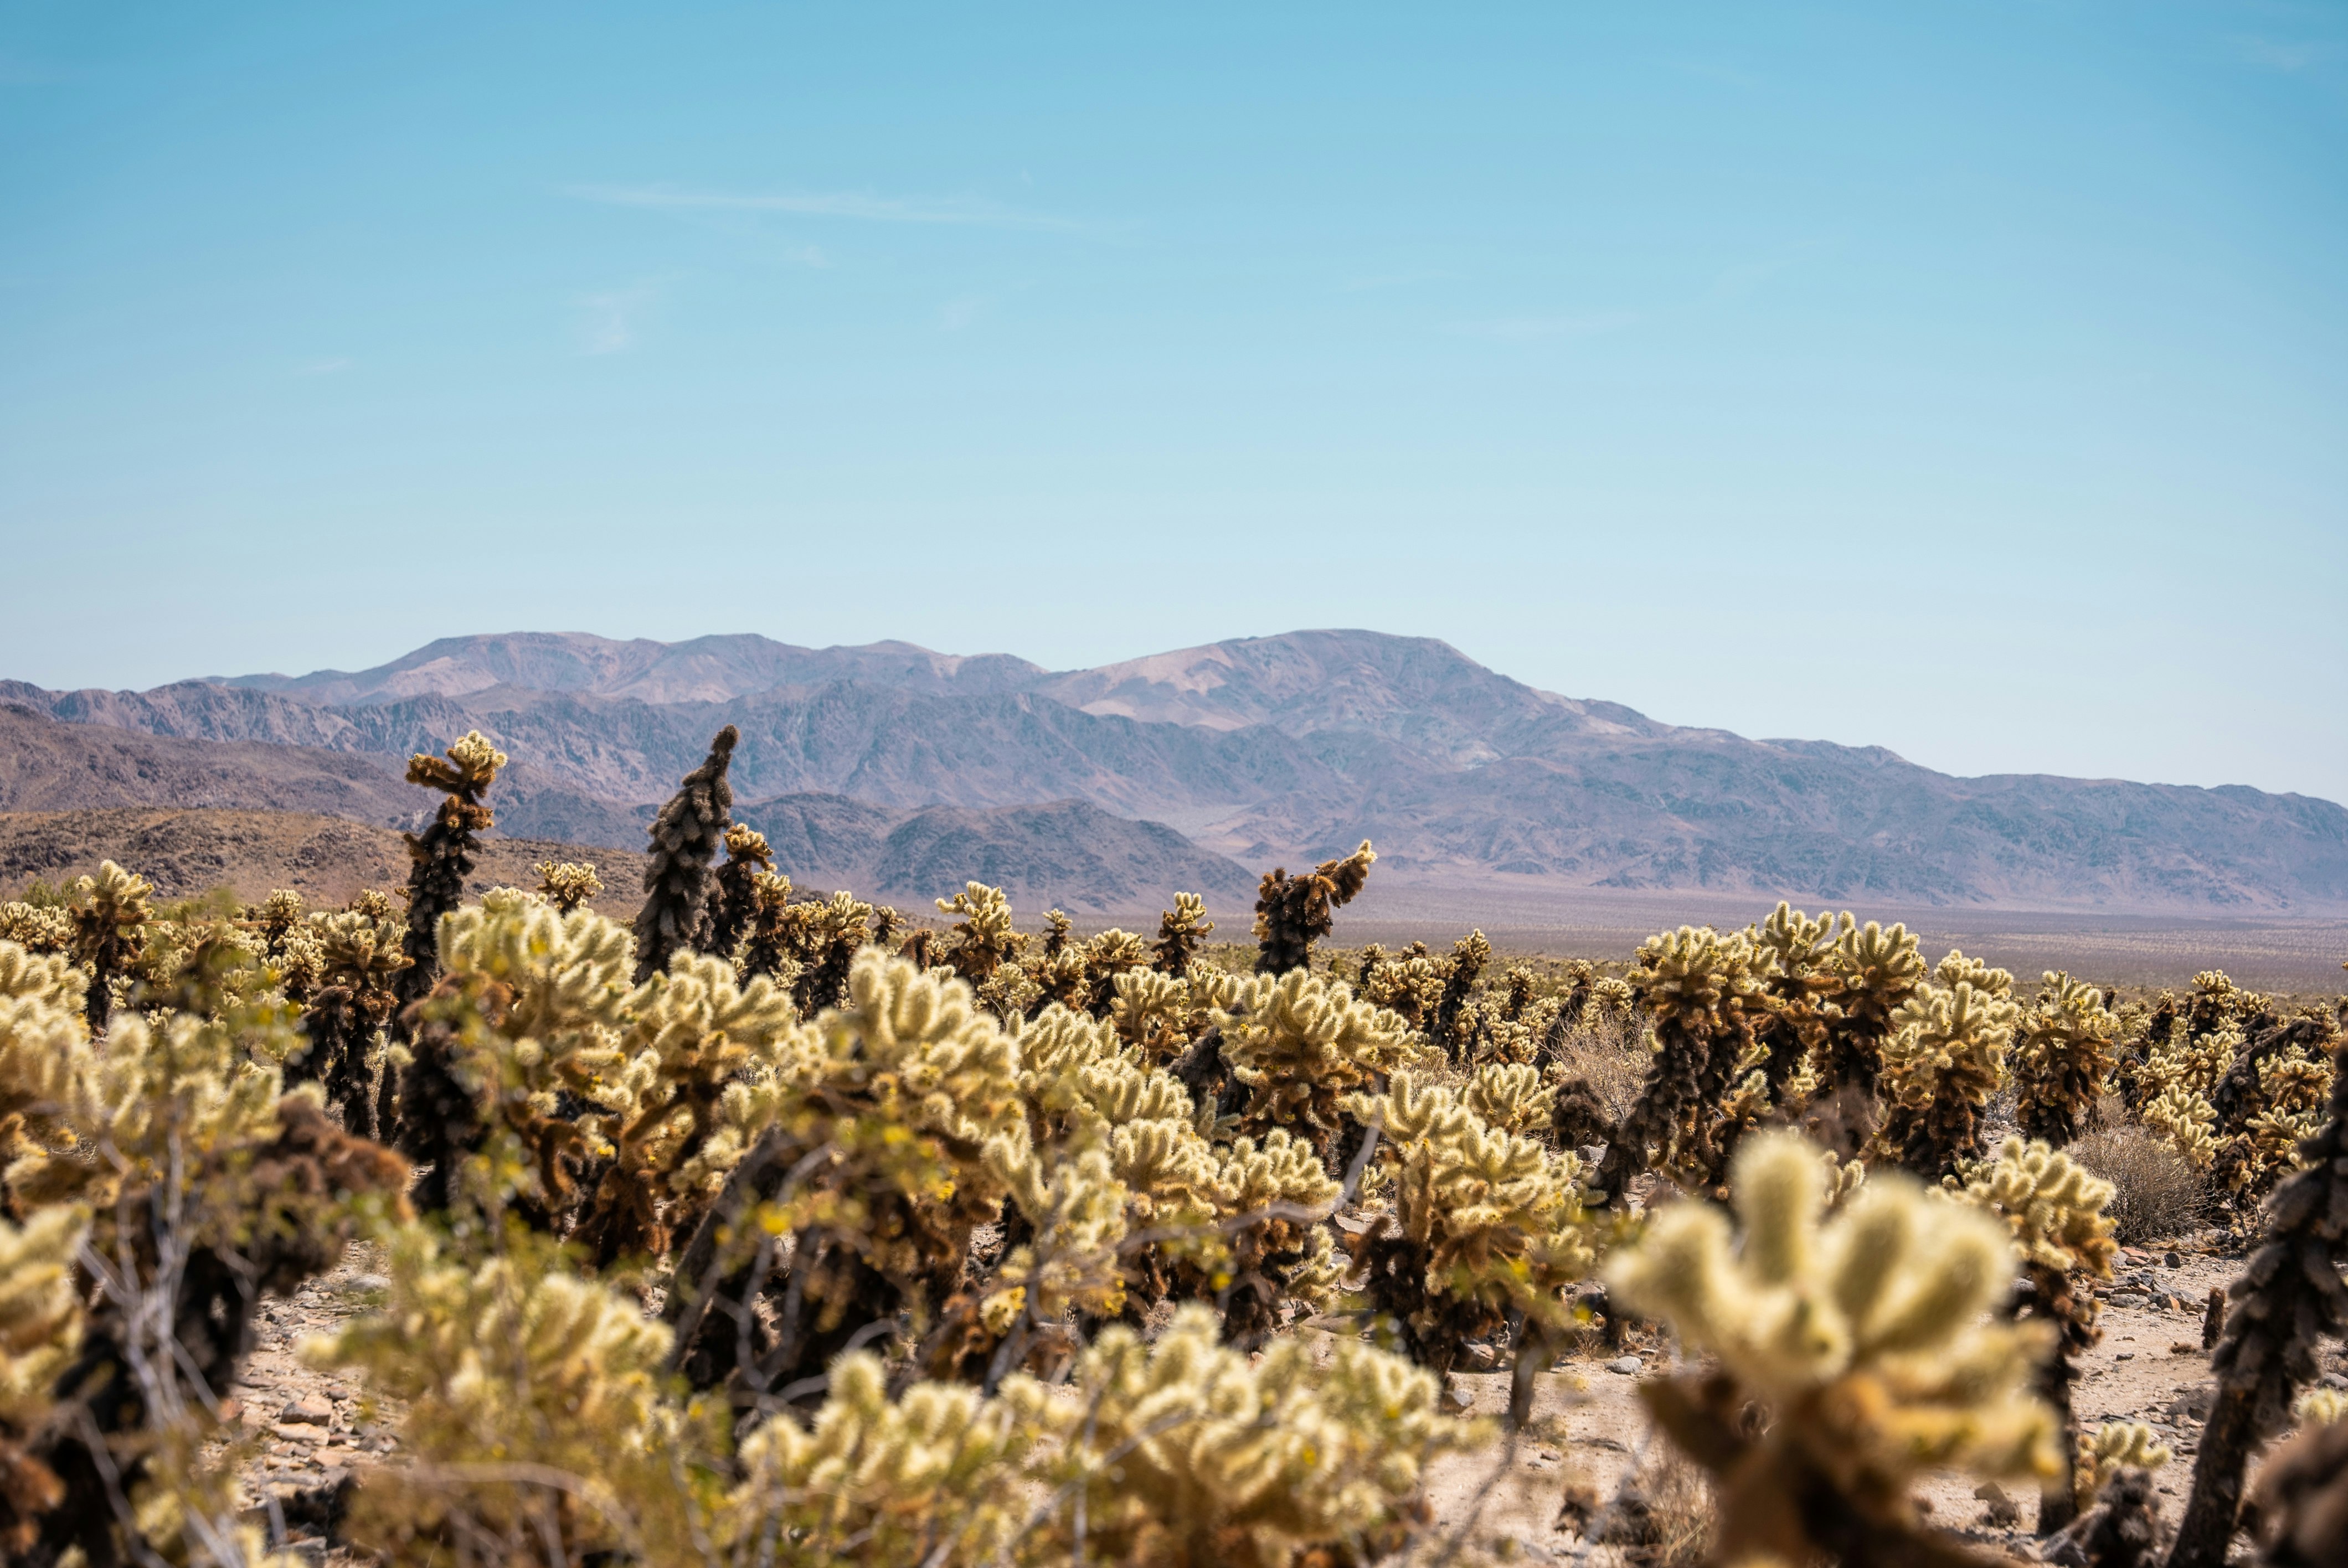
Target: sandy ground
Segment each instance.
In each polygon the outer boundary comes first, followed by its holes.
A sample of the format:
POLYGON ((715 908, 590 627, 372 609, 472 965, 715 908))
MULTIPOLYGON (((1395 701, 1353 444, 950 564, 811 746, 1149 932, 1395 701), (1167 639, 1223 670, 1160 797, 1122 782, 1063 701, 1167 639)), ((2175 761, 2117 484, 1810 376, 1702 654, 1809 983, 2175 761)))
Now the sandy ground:
MULTIPOLYGON (((1439 1460, 1429 1481, 1433 1527, 1412 1555, 1412 1562, 1615 1562, 1613 1549, 1587 1550, 1560 1509, 1570 1486, 1609 1497, 1643 1466, 1656 1468, 1666 1455, 1636 1396, 1637 1384, 1673 1367, 1673 1348, 1658 1335, 1635 1331, 1622 1353, 1591 1344, 1539 1378, 1534 1419, 1510 1455, 1502 1443, 1439 1460)), ((2178 1456, 2158 1472, 2158 1491, 2171 1524, 2182 1511, 2209 1383, 2200 1330, 2206 1296, 2238 1274, 2241 1259, 2214 1254, 2204 1240, 2127 1251, 2106 1288, 2102 1344, 2086 1358, 2075 1401, 2083 1426, 2131 1419, 2153 1423, 2178 1456)), ((294 1347, 366 1309, 382 1286, 371 1249, 355 1247, 341 1267, 290 1299, 265 1304, 260 1348, 235 1391, 244 1426, 271 1435, 264 1459, 242 1479, 251 1501, 333 1482, 354 1465, 399 1461, 387 1411, 370 1411, 355 1379, 326 1376, 302 1365, 294 1347)), ((2017 1515, 2006 1522, 1970 1479, 1938 1477, 1921 1489, 1934 1519, 1966 1539, 2026 1560, 2032 1558, 2035 1497, 2016 1492, 2017 1515)), ((1506 1409, 1509 1378, 1506 1369, 1457 1377, 1468 1417, 1498 1417, 1506 1409)), ((2348 1386, 2338 1348, 2327 1348, 2326 1373, 2348 1386)))

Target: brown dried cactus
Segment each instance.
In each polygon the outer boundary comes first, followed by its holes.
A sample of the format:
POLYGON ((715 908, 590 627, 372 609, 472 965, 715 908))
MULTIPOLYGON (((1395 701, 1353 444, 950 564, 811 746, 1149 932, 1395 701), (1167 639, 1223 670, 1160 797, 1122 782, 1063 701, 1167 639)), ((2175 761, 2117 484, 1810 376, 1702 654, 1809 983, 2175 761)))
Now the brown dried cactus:
POLYGON ((1327 936, 1334 924, 1334 912, 1360 894, 1376 855, 1366 838, 1352 855, 1321 863, 1313 872, 1290 877, 1282 866, 1266 874, 1261 882, 1253 932, 1260 945, 1255 972, 1274 976, 1311 965, 1313 943, 1327 936))
POLYGON ((727 774, 739 732, 730 723, 718 732, 703 764, 685 777, 649 829, 652 846, 643 881, 647 897, 634 922, 637 964, 634 979, 640 985, 665 968, 672 954, 705 939, 709 895, 716 877, 710 863, 729 824, 733 798, 727 774))

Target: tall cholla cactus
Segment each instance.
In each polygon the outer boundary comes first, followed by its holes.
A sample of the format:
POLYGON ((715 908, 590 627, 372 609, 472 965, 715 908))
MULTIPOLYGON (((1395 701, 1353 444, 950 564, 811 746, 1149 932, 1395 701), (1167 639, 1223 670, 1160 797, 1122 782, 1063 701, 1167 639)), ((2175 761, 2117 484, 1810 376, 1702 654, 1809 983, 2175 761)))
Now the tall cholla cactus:
POLYGON ((115 980, 127 974, 144 948, 144 930, 150 918, 151 885, 107 859, 95 876, 83 876, 75 883, 72 910, 74 958, 92 970, 84 1004, 91 1030, 101 1033, 108 1028, 112 1009, 111 988, 115 980))
POLYGON ((1456 1062, 1462 1057, 1468 1043, 1461 1027, 1462 1012, 1492 954, 1490 944, 1479 928, 1455 942, 1449 970, 1438 999, 1431 1032, 1456 1062))
POLYGON ((1370 1296, 1398 1324, 1402 1342, 1414 1360, 1441 1374, 1450 1371, 1468 1339, 1492 1337, 1514 1317, 1539 1328, 1564 1321, 1563 1288, 1586 1275, 1595 1258, 1583 1226, 1576 1155, 1552 1153, 1532 1138, 1488 1122, 1469 1102, 1531 1126, 1546 1119, 1547 1109, 1522 1081, 1500 1073, 1478 1077, 1466 1100, 1443 1087, 1420 1088, 1408 1071, 1397 1071, 1386 1095, 1349 1095, 1344 1108, 1365 1122, 1377 1118, 1385 1131, 1380 1159, 1394 1185, 1394 1213, 1363 1237, 1355 1256, 1367 1266, 1370 1296))
POLYGON ((2018 1118, 2024 1136, 2060 1146, 2078 1136, 2118 1062, 2119 1018, 2105 1005, 2104 994, 2060 971, 2045 971, 2038 997, 2022 1016, 2013 1061, 2018 1118))
POLYGON ((772 852, 764 835, 745 824, 736 823, 726 829, 723 840, 727 858, 716 871, 715 895, 710 903, 705 950, 730 960, 755 919, 757 908, 757 876, 773 872, 772 852))
POLYGON ((1892 1108, 1878 1139, 1882 1152, 1928 1181, 1952 1175, 1961 1163, 1982 1156, 1982 1117, 2005 1081, 2004 1054, 2021 1011, 2009 999, 2012 976, 1952 951, 1935 970, 1941 986, 1925 985, 1892 1015, 1897 1032, 1886 1047, 1880 1085, 1892 1108))
POLYGON ((2210 1358, 2219 1389, 2197 1459, 2192 1490, 2169 1568, 2219 1568, 2236 1525, 2249 1452, 2261 1435, 2281 1427, 2295 1393, 2317 1376, 2316 1350, 2322 1337, 2348 1330, 2348 1293, 2339 1268, 2348 1258, 2348 1046, 2336 1058, 2328 1119, 2321 1132, 2300 1146, 2302 1170, 2282 1183, 2267 1204, 2265 1241, 2230 1289, 2224 1327, 2210 1358))
POLYGON ((346 1128, 364 1136, 378 1135, 368 1055, 370 1041, 388 1023, 396 1004, 394 982, 411 962, 395 941, 391 927, 355 910, 314 916, 309 927, 319 951, 320 983, 300 1021, 310 1046, 305 1064, 308 1075, 323 1081, 328 1100, 342 1111, 346 1128))
POLYGON ((640 984, 665 968, 672 954, 705 940, 709 895, 715 876, 710 862, 729 824, 733 798, 727 773, 739 732, 730 723, 716 733, 704 764, 685 777, 676 794, 665 804, 650 829, 651 849, 644 876, 646 899, 635 918, 636 981, 640 984))
POLYGON ((1773 913, 1747 934, 1772 956, 1765 985, 1772 1004, 1756 1033, 1767 1053, 1760 1066, 1766 1092, 1773 1100, 1780 1098, 1811 1056, 1824 1048, 1828 1031, 1821 997, 1840 988, 1832 966, 1842 934, 1851 927, 1848 913, 1838 925, 1833 915, 1813 919, 1781 899, 1773 913))
POLYGON ((443 791, 447 796, 423 834, 407 835, 411 861, 404 952, 411 963, 393 982, 396 1002, 402 1009, 427 994, 438 977, 438 927, 441 917, 457 909, 462 901, 465 879, 474 868, 479 835, 494 825, 493 812, 482 799, 509 759, 476 730, 447 747, 446 761, 422 753, 411 756, 406 774, 408 783, 443 791))
POLYGON ((1833 983, 1820 994, 1833 1008, 1825 1020, 1826 1037, 1815 1063, 1821 1084, 1819 1112, 1810 1119, 1812 1127, 1844 1155, 1865 1149, 1874 1132, 1876 1083, 1882 1071, 1884 1044, 1895 1030, 1894 1014, 1912 999, 1925 979, 1926 968, 1914 936, 1898 923, 1886 928, 1872 921, 1859 928, 1846 912, 1833 955, 1825 968, 1833 983))
POLYGON ((1657 1050, 1640 1095, 1610 1141, 1595 1183, 1603 1201, 1619 1200, 1630 1179, 1676 1151, 1683 1162, 1706 1171, 1715 1163, 1706 1112, 1725 1092, 1767 1005, 1763 985, 1772 956, 1740 932, 1725 936, 1709 927, 1683 927, 1642 943, 1631 984, 1653 1020, 1657 1050))
POLYGON ((1718 1208, 1694 1200, 1666 1205, 1606 1271, 1610 1291, 1640 1314, 1668 1320, 1690 1348, 1718 1358, 1718 1372, 1646 1383, 1640 1390, 1673 1443, 1714 1476, 1721 1502, 1713 1551, 1723 1563, 1765 1554, 1789 1563, 1828 1559, 1857 1568, 1977 1561, 1921 1527, 1909 1488, 1923 1469, 1952 1465, 1990 1477, 2044 1479, 2057 1467, 2052 1414, 2024 1390, 2032 1364, 2047 1348, 2044 1327, 1996 1321, 1989 1313, 2012 1277, 2007 1234, 1992 1219, 1943 1206, 1899 1173, 1873 1180, 1822 1226, 1824 1168, 1814 1145, 1785 1133, 1763 1133, 1741 1146, 1731 1177, 1741 1239, 1718 1208), (1757 1431, 1746 1405, 1762 1407, 1757 1431))
MULTIPOLYGON (((2117 1245, 2105 1212, 2115 1189, 2044 1143, 2007 1139, 1994 1159, 1967 1165, 1960 1196, 2006 1223, 2023 1268, 2013 1301, 2017 1318, 2051 1324, 2056 1337, 2054 1353, 2041 1365, 2036 1388, 2054 1411, 2065 1436, 2059 1453, 2065 1465, 2071 1464, 2071 1438, 2077 1430, 2072 1399, 2080 1357, 2100 1341, 2099 1305, 2091 1291, 2075 1286, 2074 1276, 2108 1281, 2117 1245)), ((2065 1526, 2095 1492, 2060 1482, 2042 1496, 2039 1522, 2041 1535, 2065 1526)))
POLYGON ((1291 878, 1282 866, 1264 876, 1261 883, 1253 932, 1260 945, 1256 972, 1274 976, 1310 965, 1314 942, 1328 935, 1334 924, 1334 910, 1350 902, 1362 889, 1376 856, 1366 838, 1351 856, 1321 863, 1314 871, 1291 878))
POLYGON ((1177 892, 1173 910, 1162 912, 1159 938, 1152 950, 1152 968, 1179 979, 1188 978, 1199 949, 1215 928, 1214 922, 1206 918, 1203 899, 1197 894, 1177 892))
POLYGON ((535 868, 540 877, 538 891, 560 914, 567 914, 587 904, 602 892, 602 885, 592 863, 540 862, 535 868))
POLYGON ((975 990, 1015 955, 1021 941, 1014 927, 1014 913, 1003 890, 972 880, 952 898, 935 900, 939 912, 963 917, 953 928, 959 940, 944 951, 945 962, 975 990))

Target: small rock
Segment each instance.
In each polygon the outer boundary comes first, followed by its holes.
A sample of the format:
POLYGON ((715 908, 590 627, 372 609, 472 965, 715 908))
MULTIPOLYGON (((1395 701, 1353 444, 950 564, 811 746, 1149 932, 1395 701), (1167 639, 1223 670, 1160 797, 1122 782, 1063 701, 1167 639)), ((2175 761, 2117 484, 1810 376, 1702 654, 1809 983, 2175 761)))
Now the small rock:
POLYGON ((2131 1351, 2118 1352, 2115 1358, 2119 1361, 2127 1361, 2134 1358, 2135 1353, 2131 1351))
POLYGON ((2148 1298, 2143 1292, 2134 1290, 2116 1291, 2109 1299, 2112 1306, 2124 1308, 2140 1308, 2146 1305, 2148 1298))
POLYGON ((1490 1344, 1480 1341, 1468 1341, 1462 1348, 1463 1357, 1471 1368, 1479 1371, 1488 1371, 1498 1363, 1498 1354, 1490 1344))
POLYGON ((281 1422, 302 1423, 322 1426, 330 1424, 335 1417, 332 1403, 320 1394, 311 1392, 287 1403, 280 1413, 281 1422))
POLYGON ((1637 1356, 1625 1356, 1606 1364, 1606 1368, 1609 1372, 1620 1375, 1635 1375, 1643 1370, 1643 1363, 1637 1356))
POLYGON ((362 1274, 354 1276, 349 1280, 346 1288, 352 1291, 388 1291, 392 1283, 387 1276, 378 1274, 362 1274))
POLYGON ((2320 1380, 2322 1387, 2335 1390, 2348 1389, 2348 1377, 2336 1372, 2324 1375, 2320 1380))
POLYGON ((1987 1505, 1984 1511, 1984 1522, 1995 1528, 2009 1528, 2020 1521, 2020 1510, 2015 1501, 1994 1481, 1982 1482, 1972 1494, 1987 1505))
POLYGON ((1473 1396, 1465 1390, 1456 1387, 1449 1387, 1444 1392, 1443 1400, 1456 1410, 1465 1411, 1473 1406, 1473 1396))
POLYGON ((2165 1266, 2173 1269, 2181 1268, 2183 1260, 2179 1253, 2172 1250, 2165 1254, 2163 1260, 2165 1266))

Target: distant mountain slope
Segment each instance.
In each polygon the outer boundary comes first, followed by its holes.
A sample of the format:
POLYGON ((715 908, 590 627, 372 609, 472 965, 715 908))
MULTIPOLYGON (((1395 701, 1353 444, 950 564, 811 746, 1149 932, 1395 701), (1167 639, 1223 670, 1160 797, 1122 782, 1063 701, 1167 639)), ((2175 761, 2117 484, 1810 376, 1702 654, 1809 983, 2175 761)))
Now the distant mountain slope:
POLYGON ((222 743, 154 735, 57 721, 14 703, 0 702, 0 811, 42 811, 141 806, 252 808, 318 814, 383 825, 405 825, 422 806, 421 793, 402 781, 380 758, 248 742, 222 743))
POLYGON ((910 912, 929 915, 928 899, 953 894, 972 878, 1002 886, 1025 911, 1056 906, 1073 912, 1128 912, 1155 907, 1177 890, 1199 892, 1225 915, 1251 907, 1257 879, 1244 866, 1206 852, 1161 824, 1118 819, 1081 800, 986 810, 938 807, 894 812, 837 795, 801 794, 736 805, 735 816, 765 833, 780 868, 806 892, 848 886, 862 896, 914 900, 910 912))
POLYGON ((518 831, 628 843, 725 723, 743 732, 733 771, 737 797, 824 794, 904 812, 935 805, 982 811, 1072 798, 1115 815, 1164 822, 1205 849, 1258 865, 1317 857, 1374 836, 1393 876, 1437 880, 1524 875, 1574 887, 1700 889, 1892 902, 2225 914, 2348 911, 2348 810, 2301 796, 2029 776, 1952 779, 1881 751, 1664 725, 1620 705, 1537 692, 1431 640, 1326 630, 1231 641, 1058 674, 1004 655, 963 660, 898 643, 810 651, 746 635, 665 644, 554 633, 448 639, 372 671, 181 682, 143 693, 56 692, 0 682, 0 696, 83 724, 401 758, 479 727, 516 758, 499 819, 518 831))

